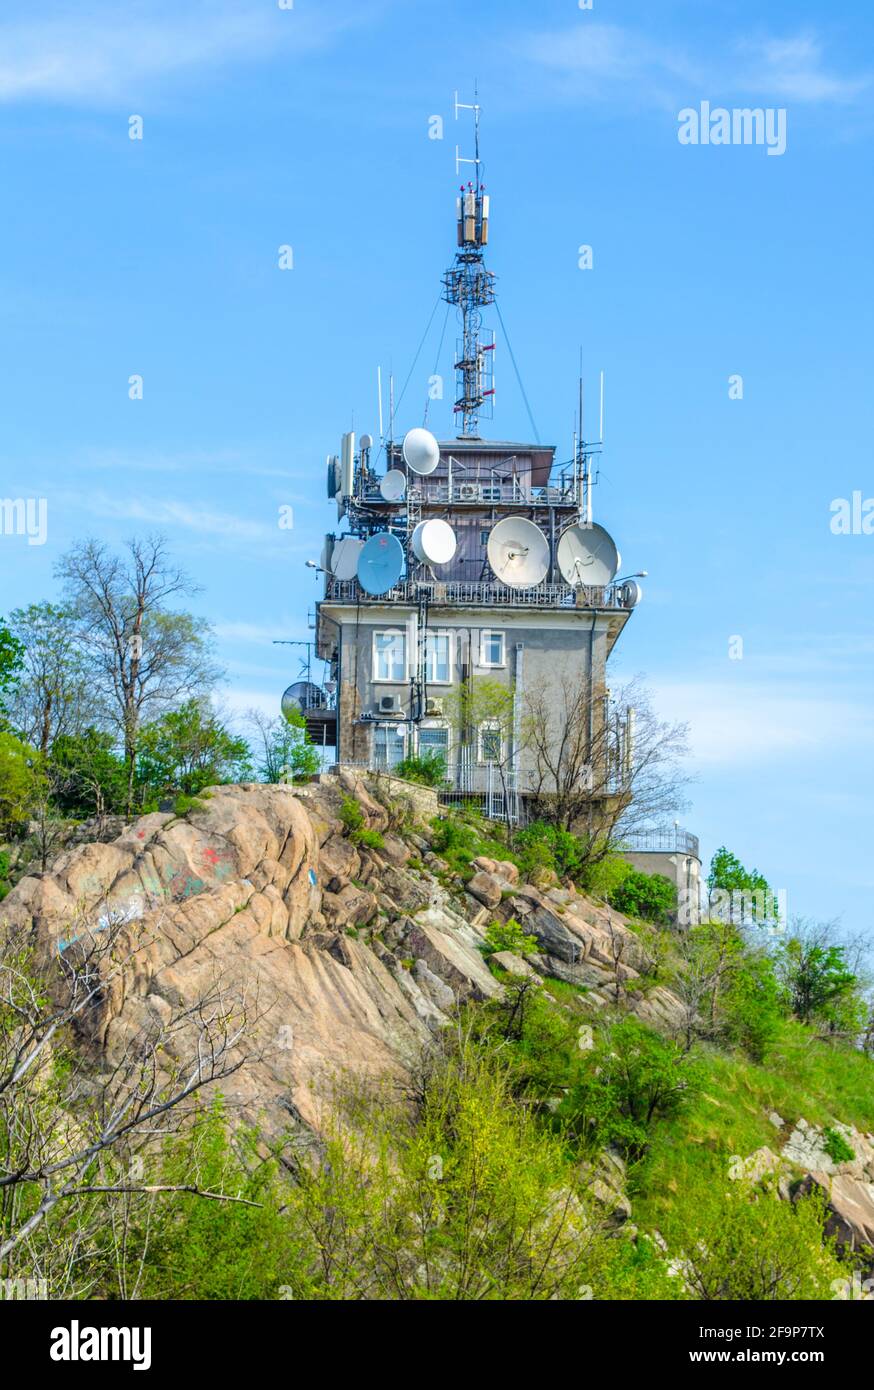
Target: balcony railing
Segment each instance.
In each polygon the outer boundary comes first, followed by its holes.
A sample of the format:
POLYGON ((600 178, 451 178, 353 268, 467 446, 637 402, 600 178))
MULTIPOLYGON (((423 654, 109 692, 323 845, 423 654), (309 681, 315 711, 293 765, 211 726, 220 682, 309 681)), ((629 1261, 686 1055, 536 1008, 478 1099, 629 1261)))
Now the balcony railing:
POLYGON ((433 606, 474 606, 520 608, 623 610, 627 605, 623 602, 624 586, 571 586, 563 584, 544 584, 523 588, 515 588, 487 582, 449 581, 445 583, 404 579, 382 595, 374 596, 364 591, 356 579, 339 580, 326 576, 325 600, 348 603, 418 602, 424 595, 433 606))
POLYGON ((678 827, 643 830, 630 832, 623 838, 623 844, 629 850, 641 852, 663 852, 688 854, 700 859, 699 840, 697 836, 678 827))
MULTIPOLYGON (((426 506, 438 505, 469 506, 480 509, 493 505, 529 507, 534 506, 575 506, 578 502, 578 490, 575 480, 545 486, 533 487, 514 480, 498 482, 491 480, 462 478, 444 479, 418 483, 410 490, 417 501, 426 506)), ((370 485, 354 500, 365 505, 385 505, 385 499, 376 485, 370 485)))

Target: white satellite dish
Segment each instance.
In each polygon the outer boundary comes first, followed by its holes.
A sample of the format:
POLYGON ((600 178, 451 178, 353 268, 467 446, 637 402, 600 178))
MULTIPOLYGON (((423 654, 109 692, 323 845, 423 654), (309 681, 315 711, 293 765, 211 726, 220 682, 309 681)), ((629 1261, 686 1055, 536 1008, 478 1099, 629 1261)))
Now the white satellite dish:
POLYGON ((369 434, 366 433, 361 435, 359 443, 360 449, 363 451, 369 451, 373 446, 373 437, 369 434))
POLYGON ((539 584, 544 580, 549 570, 550 560, 550 550, 547 538, 536 524, 524 518, 508 517, 498 523, 488 538, 487 553, 490 566, 499 580, 511 587, 527 587, 539 584))
POLYGON ((363 542, 360 538, 346 536, 336 541, 333 548, 331 558, 331 572, 336 579, 343 581, 354 579, 357 575, 358 558, 363 547, 363 542))
POLYGON ((404 460, 411 471, 420 475, 430 475, 436 468, 440 459, 439 443, 431 432, 423 428, 413 428, 403 437, 402 452, 404 460))
POLYGON ((410 545, 417 560, 430 565, 443 565, 449 563, 454 556, 457 548, 457 540, 453 528, 446 522, 440 519, 429 519, 418 524, 413 532, 410 545))
POLYGON ((406 478, 401 469, 390 469, 380 481, 379 490, 384 500, 390 502, 398 502, 404 498, 406 490, 406 478))
POLYGON ((613 539, 603 527, 594 524, 590 526, 574 525, 563 532, 558 541, 557 558, 561 574, 567 583, 574 586, 583 585, 602 587, 611 584, 620 567, 621 559, 613 539))

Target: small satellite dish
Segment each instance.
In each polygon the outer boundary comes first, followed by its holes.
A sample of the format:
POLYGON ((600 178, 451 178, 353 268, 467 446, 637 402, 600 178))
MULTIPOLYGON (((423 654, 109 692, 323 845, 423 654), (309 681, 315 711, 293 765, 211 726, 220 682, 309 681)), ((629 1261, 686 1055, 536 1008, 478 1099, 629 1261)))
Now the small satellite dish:
POLYGON ((402 446, 402 452, 404 460, 411 471, 420 475, 430 475, 436 468, 440 459, 439 445, 434 435, 429 431, 422 428, 413 428, 405 435, 402 446))
POLYGON ((390 469, 380 481, 379 490, 384 500, 390 502, 398 502, 404 498, 406 490, 406 478, 401 469, 390 469))
POLYGON ((630 609, 635 607, 642 601, 643 595, 643 590, 641 585, 635 580, 628 580, 620 588, 620 598, 623 606, 630 609))
POLYGON ((281 701, 281 711, 286 720, 291 720, 295 714, 306 708, 321 708, 327 703, 323 690, 312 682, 300 681, 294 683, 284 691, 281 701))
POLYGON ((373 439, 371 435, 365 433, 361 435, 359 443, 361 451, 370 450, 373 446, 373 439))
POLYGON ((561 573, 566 582, 572 586, 587 585, 602 587, 611 584, 617 573, 621 560, 613 539, 603 527, 593 523, 593 526, 573 525, 563 532, 558 541, 557 558, 561 573))
POLYGON ((548 539, 536 524, 524 518, 508 517, 499 522, 492 531, 488 539, 487 553, 490 566, 499 580, 511 587, 528 587, 541 583, 549 572, 550 552, 548 539))
POLYGON ((360 586, 370 595, 381 595, 391 589, 400 579, 404 566, 404 553, 400 541, 390 533, 384 532, 372 536, 364 545, 358 558, 357 573, 360 586))
POLYGON ((363 547, 363 541, 356 537, 346 536, 336 541, 332 550, 330 571, 337 580, 350 580, 356 577, 359 556, 363 547))
POLYGON ((451 561, 457 549, 457 542, 454 530, 448 523, 440 519, 431 519, 419 523, 413 532, 411 540, 411 547, 417 560, 430 565, 444 565, 451 561))

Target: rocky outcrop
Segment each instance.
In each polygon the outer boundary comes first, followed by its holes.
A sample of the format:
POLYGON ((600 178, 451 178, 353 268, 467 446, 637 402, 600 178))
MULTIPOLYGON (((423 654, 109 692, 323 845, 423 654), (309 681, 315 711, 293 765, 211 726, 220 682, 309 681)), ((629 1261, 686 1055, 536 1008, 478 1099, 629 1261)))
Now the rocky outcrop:
MULTIPOLYGON (((730 1169, 730 1178, 755 1184, 767 1178, 775 1179, 779 1193, 788 1201, 817 1191, 824 1196, 828 1209, 827 1234, 834 1236, 838 1247, 863 1255, 870 1270, 874 1267, 874 1136, 863 1134, 851 1127, 836 1122, 831 1129, 841 1137, 852 1153, 852 1158, 832 1159, 826 1130, 800 1118, 778 1155, 769 1146, 759 1149, 745 1159, 735 1158, 730 1169)), ((773 1112, 768 1118, 775 1125, 780 1116, 773 1112)))
POLYGON ((291 1115, 317 1128, 320 1106, 339 1072, 353 1072, 365 1078, 400 1078, 461 1002, 492 1000, 504 989, 482 954, 487 924, 515 916, 539 945, 529 962, 505 952, 494 959, 506 973, 540 982, 547 974, 585 985, 592 1006, 605 1008, 619 993, 644 1015, 670 1027, 673 995, 644 988, 647 959, 639 940, 619 916, 566 889, 541 890, 520 882, 517 867, 508 861, 481 859, 466 887, 431 850, 429 828, 415 822, 416 802, 398 809, 379 782, 367 787, 349 769, 302 788, 253 784, 212 788, 185 817, 157 812, 123 828, 112 842, 70 846, 48 872, 24 878, 1 905, 0 918, 31 931, 45 956, 62 951, 81 933, 120 932, 118 957, 124 960, 89 1020, 86 1041, 110 1066, 143 1029, 167 1019, 218 986, 246 1006, 245 1065, 222 1084, 234 1114, 261 1127, 268 1139, 284 1131, 291 1115), (344 830, 344 798, 354 797, 368 829, 379 833, 360 844, 344 830))

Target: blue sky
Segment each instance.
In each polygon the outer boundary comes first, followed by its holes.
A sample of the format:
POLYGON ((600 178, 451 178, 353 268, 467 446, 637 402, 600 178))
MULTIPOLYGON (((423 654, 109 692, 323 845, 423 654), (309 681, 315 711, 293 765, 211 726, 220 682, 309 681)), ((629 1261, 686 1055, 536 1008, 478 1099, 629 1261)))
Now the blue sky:
MULTIPOLYGON (((788 893, 790 910, 868 930, 874 916, 872 536, 831 534, 831 501, 873 494, 870 145, 874 129, 874 9, 862 0, 720 0, 595 0, 591 11, 570 0, 417 3, 371 0, 179 0, 6 4, 0 18, 0 423, 0 495, 48 498, 47 544, 0 536, 0 610, 54 593, 53 565, 74 538, 162 530, 203 590, 193 605, 217 626, 231 709, 273 708, 298 662, 271 638, 304 637, 318 586, 304 565, 334 521, 324 490, 324 458, 347 427, 376 431, 376 365, 404 380, 454 250, 455 141, 470 152, 469 123, 453 121, 452 96, 479 83, 486 182, 492 197, 491 269, 541 437, 570 452, 580 345, 590 402, 607 371, 607 437, 595 514, 618 538, 626 571, 648 569, 646 596, 617 649, 615 680, 643 672, 665 717, 690 720, 697 778, 684 822, 700 833, 707 856, 723 841, 788 893), (788 146, 779 158, 756 146, 688 147, 677 142, 678 111, 704 102, 786 108, 788 146), (294 247, 294 270, 278 270, 279 246, 294 247), (278 509, 294 506, 295 530, 279 530, 278 509), (578 269, 579 245, 593 246, 594 269, 578 269), (430 116, 445 118, 444 140, 428 139, 430 116), (143 375, 143 400, 128 399, 130 375, 143 375), (127 138, 131 115, 143 117, 143 140, 127 138), (731 375, 743 375, 743 400, 728 398, 731 375), (730 660, 730 638, 740 636, 744 659, 730 660)), ((530 433, 500 331, 495 437, 530 433)), ((427 376, 433 368, 442 310, 400 410, 399 429, 420 423, 427 376)), ((450 323, 441 367, 448 377, 454 332, 450 323)), ((450 429, 445 405, 431 417, 441 433, 450 429)))

